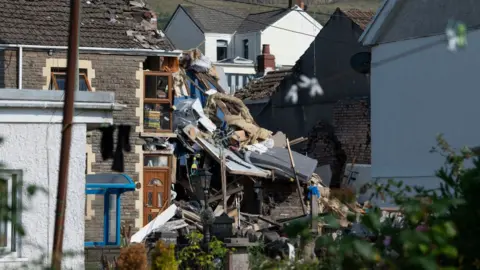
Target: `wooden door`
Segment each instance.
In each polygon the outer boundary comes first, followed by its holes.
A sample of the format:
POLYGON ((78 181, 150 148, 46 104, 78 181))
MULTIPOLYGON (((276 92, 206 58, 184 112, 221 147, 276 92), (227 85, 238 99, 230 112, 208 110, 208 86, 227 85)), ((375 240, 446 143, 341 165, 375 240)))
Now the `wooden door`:
POLYGON ((168 205, 170 194, 170 180, 169 169, 148 168, 144 168, 144 182, 143 186, 144 192, 144 197, 143 201, 144 207, 143 211, 144 221, 144 225, 148 224, 152 220, 160 213, 167 208, 169 204, 168 205))

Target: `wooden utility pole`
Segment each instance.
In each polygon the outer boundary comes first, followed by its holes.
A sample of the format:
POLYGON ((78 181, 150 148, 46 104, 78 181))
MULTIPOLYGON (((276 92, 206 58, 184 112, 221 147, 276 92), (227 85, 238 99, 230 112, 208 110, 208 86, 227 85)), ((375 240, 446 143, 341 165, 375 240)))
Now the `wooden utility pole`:
POLYGON ((286 142, 292 168, 294 176, 297 186, 298 193, 304 215, 308 214, 307 213, 307 210, 305 205, 304 202, 303 197, 301 192, 301 188, 297 174, 293 157, 292 152, 290 147, 290 143, 288 138, 286 138, 286 142))
POLYGON ((75 89, 78 84, 78 62, 80 14, 81 0, 70 0, 70 22, 68 48, 67 65, 67 74, 63 113, 62 132, 59 175, 58 182, 55 224, 51 268, 55 270, 60 270, 61 268, 65 218, 65 213, 67 198, 67 193, 69 164, 73 118, 75 89))

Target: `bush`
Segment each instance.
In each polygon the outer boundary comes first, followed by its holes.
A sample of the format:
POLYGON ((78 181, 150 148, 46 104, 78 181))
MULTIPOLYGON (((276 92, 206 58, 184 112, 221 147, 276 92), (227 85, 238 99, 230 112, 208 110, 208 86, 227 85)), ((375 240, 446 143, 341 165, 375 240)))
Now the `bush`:
POLYGON ((158 241, 154 250, 152 254, 152 270, 178 270, 178 263, 175 257, 175 244, 170 244, 168 245, 162 241, 158 241))
POLYGON ((133 244, 128 246, 121 249, 120 254, 117 260, 117 270, 130 270, 134 269, 139 270, 143 270, 147 269, 147 253, 144 244, 133 244))
POLYGON ((203 250, 201 246, 201 242, 203 238, 203 234, 194 231, 190 233, 187 237, 189 245, 181 250, 178 256, 183 269, 222 269, 224 264, 225 257, 229 250, 225 247, 223 242, 218 240, 214 236, 209 244, 209 251, 208 253, 203 250))
MULTIPOLYGON (((401 218, 389 217, 384 220, 380 209, 374 208, 362 216, 360 223, 367 229, 368 237, 363 237, 351 234, 345 234, 334 239, 331 235, 325 235, 316 239, 316 248, 321 255, 319 259, 319 266, 310 269, 406 269, 412 270, 421 269, 469 269, 480 268, 480 241, 478 237, 480 230, 480 214, 477 197, 480 192, 480 161, 473 152, 466 148, 455 152, 440 135, 437 139, 438 147, 431 149, 446 158, 445 165, 436 172, 437 177, 441 179, 441 190, 426 190, 420 187, 404 186, 402 182, 390 181, 385 185, 376 185, 376 196, 390 196, 400 208, 401 218), (463 166, 467 162, 473 163, 473 167, 467 169, 463 166), (418 195, 412 197, 412 191, 418 195)), ((290 228, 291 236, 296 237, 306 238, 308 225, 296 224, 290 228)), ((326 224, 333 228, 339 228, 339 223, 337 217, 333 216, 319 218, 326 224)), ((279 267, 276 269, 300 269, 306 265, 296 266, 279 267)))

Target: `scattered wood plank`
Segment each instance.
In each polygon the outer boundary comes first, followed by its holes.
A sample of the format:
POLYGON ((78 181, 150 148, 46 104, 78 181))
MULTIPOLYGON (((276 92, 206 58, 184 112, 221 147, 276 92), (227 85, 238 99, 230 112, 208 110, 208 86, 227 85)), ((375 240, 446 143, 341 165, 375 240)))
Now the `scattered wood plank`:
MULTIPOLYGON (((243 191, 243 186, 242 186, 228 190, 227 191, 227 196, 230 196, 239 192, 243 191)), ((209 197, 208 203, 216 202, 217 201, 222 199, 223 198, 223 194, 219 194, 219 195, 214 196, 210 198, 209 197)))

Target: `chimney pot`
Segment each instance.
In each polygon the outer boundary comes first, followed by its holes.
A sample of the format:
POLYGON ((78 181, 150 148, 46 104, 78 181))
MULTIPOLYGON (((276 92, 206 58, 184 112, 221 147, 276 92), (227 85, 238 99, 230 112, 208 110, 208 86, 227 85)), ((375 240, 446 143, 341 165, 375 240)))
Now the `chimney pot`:
POLYGON ((301 8, 303 11, 305 8, 304 1, 302 0, 297 0, 297 6, 301 8))
POLYGON ((262 54, 257 56, 257 65, 258 69, 257 72, 260 73, 264 74, 269 71, 275 70, 275 65, 276 67, 275 60, 275 56, 271 54, 270 53, 270 45, 268 44, 263 44, 262 47, 262 54))
POLYGON ((270 53, 270 45, 268 44, 263 44, 262 49, 262 54, 265 55, 269 55, 270 53))

